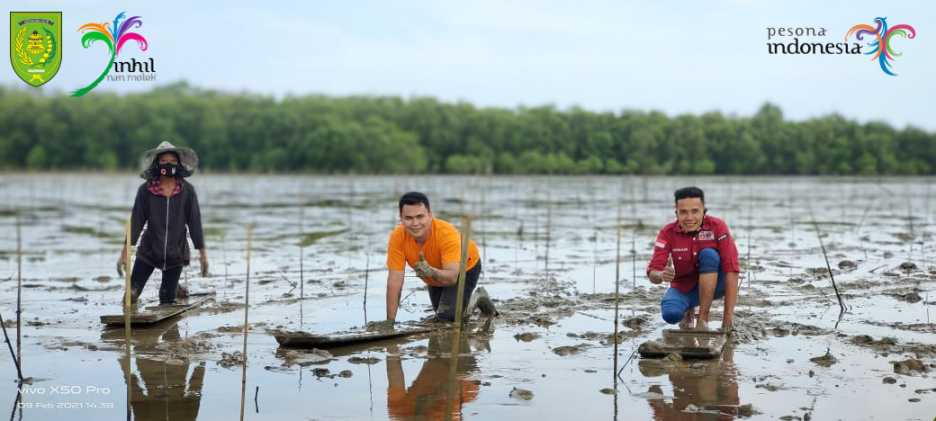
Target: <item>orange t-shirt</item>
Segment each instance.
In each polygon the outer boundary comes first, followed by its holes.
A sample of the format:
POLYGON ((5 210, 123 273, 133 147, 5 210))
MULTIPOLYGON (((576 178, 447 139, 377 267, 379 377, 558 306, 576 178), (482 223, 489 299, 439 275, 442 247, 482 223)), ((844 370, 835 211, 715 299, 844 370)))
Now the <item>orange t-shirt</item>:
MULTIPOLYGON (((417 246, 414 238, 405 232, 403 225, 398 225, 390 235, 388 250, 387 266, 391 270, 404 271, 407 263, 412 268, 419 260, 419 252, 423 252, 425 259, 430 266, 441 269, 445 263, 461 263, 461 233, 450 223, 436 218, 432 218, 430 234, 426 242, 421 248, 417 246)), ((468 260, 466 270, 472 269, 480 260, 478 250, 473 240, 469 240, 468 260)), ((429 285, 441 286, 433 280, 424 278, 423 281, 429 285)))

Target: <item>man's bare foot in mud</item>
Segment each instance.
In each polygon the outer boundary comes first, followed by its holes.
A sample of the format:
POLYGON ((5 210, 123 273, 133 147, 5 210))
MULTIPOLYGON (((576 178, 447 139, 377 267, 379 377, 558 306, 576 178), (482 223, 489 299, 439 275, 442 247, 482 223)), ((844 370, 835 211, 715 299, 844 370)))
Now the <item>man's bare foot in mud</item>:
POLYGON ((688 330, 692 329, 694 320, 694 309, 691 308, 685 312, 682 320, 678 324, 679 328, 684 330, 688 330))
POLYGON ((700 331, 706 331, 708 330, 708 326, 707 321, 700 318, 696 321, 695 330, 700 331))
POLYGON ((727 313, 724 317, 721 327, 722 331, 730 333, 734 330, 733 323, 733 315, 727 313))

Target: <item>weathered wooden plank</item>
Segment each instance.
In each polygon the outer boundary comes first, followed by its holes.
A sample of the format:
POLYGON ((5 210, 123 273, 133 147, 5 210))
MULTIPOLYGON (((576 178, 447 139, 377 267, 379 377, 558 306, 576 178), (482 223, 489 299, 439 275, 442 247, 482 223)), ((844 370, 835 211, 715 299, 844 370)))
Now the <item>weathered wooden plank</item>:
POLYGON ((661 358, 669 354, 676 354, 685 359, 707 359, 718 358, 728 340, 727 332, 721 331, 704 331, 673 329, 665 329, 662 334, 662 338, 645 342, 638 347, 638 353, 645 358, 661 358))
MULTIPOLYGON (((215 293, 205 293, 203 294, 193 294, 187 299, 181 301, 175 304, 162 306, 148 306, 141 310, 132 312, 130 316, 130 321, 132 325, 156 323, 175 316, 200 306, 213 298, 215 293)), ((109 325, 123 325, 125 322, 125 314, 100 315, 101 323, 109 325)))
POLYGON ((314 348, 325 349, 402 337, 420 334, 446 329, 442 327, 431 328, 427 327, 401 329, 387 332, 362 332, 346 333, 327 335, 317 335, 306 332, 285 332, 274 334, 275 338, 281 347, 296 348, 314 348))

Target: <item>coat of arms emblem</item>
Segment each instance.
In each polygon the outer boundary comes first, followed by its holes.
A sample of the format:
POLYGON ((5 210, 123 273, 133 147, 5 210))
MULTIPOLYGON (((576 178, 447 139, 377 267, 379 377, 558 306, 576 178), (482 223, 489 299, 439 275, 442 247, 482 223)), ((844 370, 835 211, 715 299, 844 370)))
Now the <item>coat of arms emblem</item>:
POLYGON ((61 66, 62 12, 10 12, 10 59, 15 72, 24 82, 36 87, 40 86, 51 80, 57 73, 61 66))

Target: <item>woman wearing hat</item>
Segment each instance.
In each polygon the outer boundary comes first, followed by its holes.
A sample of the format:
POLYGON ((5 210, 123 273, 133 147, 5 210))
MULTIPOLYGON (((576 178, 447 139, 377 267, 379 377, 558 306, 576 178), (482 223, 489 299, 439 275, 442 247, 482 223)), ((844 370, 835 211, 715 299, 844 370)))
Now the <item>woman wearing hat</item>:
MULTIPOLYGON (((187 230, 194 246, 199 251, 202 276, 207 276, 208 263, 206 255, 198 201, 194 186, 183 179, 193 173, 199 160, 193 149, 176 147, 164 141, 158 147, 147 152, 141 160, 143 171, 140 176, 146 180, 138 189, 131 216, 131 241, 135 243, 142 233, 131 275, 131 302, 135 303, 153 271, 157 268, 162 270, 162 282, 159 294, 160 304, 172 304, 175 300, 182 268, 190 263, 190 252, 186 235, 187 230)), ((126 269, 127 249, 125 245, 117 265, 117 270, 121 277, 126 269)))

